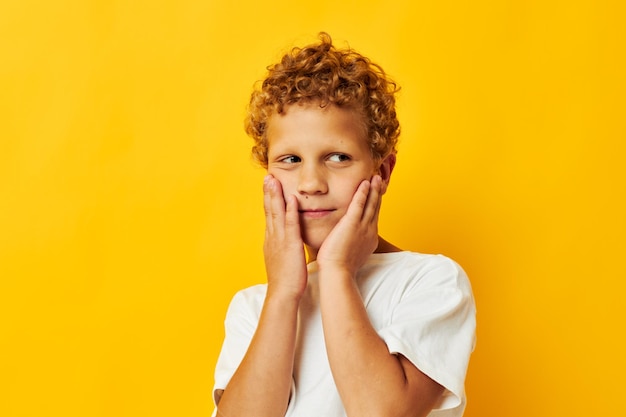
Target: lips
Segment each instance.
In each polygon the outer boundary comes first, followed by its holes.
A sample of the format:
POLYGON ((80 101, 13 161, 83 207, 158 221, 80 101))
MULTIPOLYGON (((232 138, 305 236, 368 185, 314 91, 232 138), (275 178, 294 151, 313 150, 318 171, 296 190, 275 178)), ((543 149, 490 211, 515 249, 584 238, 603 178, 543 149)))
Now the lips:
POLYGON ((320 218, 324 217, 328 215, 334 211, 334 209, 303 209, 298 212, 306 218, 320 218))

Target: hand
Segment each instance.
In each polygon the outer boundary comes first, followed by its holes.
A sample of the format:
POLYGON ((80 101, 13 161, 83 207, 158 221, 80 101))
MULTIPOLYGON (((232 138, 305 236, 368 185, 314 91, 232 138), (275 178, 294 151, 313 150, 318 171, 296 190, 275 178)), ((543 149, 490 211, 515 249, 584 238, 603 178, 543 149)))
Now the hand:
POLYGON ((278 294, 299 299, 306 288, 307 280, 307 272, 303 241, 301 237, 297 198, 293 195, 283 197, 282 187, 279 181, 269 174, 264 180, 264 206, 266 221, 264 248, 265 261, 268 284, 268 295, 278 294))
POLYGON ((382 196, 386 186, 379 175, 375 175, 370 182, 366 180, 362 181, 354 195, 346 213, 329 234, 321 246, 317 255, 317 260, 320 270, 324 269, 337 268, 349 273, 353 277, 366 260, 374 251, 378 244, 378 231, 377 227, 382 196))

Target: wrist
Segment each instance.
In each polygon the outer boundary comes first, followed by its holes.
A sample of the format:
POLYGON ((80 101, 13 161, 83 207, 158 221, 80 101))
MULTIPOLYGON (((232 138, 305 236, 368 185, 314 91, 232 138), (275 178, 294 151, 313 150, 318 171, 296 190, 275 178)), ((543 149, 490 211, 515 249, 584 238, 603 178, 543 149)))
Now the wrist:
POLYGON ((324 267, 320 266, 319 269, 319 278, 320 282, 354 282, 356 279, 356 274, 357 270, 351 266, 345 265, 329 265, 324 267))
POLYGON ((297 306, 299 302, 302 297, 303 293, 295 290, 280 288, 274 288, 269 284, 266 297, 266 303, 274 304, 278 306, 289 306, 294 304, 297 306))

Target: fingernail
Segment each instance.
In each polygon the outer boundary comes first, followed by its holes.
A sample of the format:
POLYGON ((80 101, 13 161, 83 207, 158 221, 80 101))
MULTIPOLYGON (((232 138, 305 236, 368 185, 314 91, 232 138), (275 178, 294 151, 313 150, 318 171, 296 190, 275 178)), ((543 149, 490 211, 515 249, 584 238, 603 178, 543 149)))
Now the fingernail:
POLYGON ((265 176, 264 179, 264 184, 267 184, 271 178, 271 174, 270 176, 269 174, 265 176))

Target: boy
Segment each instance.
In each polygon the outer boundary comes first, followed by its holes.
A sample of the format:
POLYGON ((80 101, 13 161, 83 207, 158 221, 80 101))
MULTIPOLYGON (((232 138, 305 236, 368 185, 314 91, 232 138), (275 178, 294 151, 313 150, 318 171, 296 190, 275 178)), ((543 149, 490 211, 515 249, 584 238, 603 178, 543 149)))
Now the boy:
POLYGON ((386 192, 396 160, 396 143, 399 132, 394 95, 397 89, 380 67, 352 50, 336 50, 327 34, 321 33, 319 44, 294 49, 272 67, 259 90, 253 92, 245 130, 254 138, 253 156, 268 172, 263 185, 266 226, 264 250, 268 283, 240 291, 232 300, 226 319, 226 336, 216 368, 214 398, 217 407, 214 415, 228 417, 295 416, 300 417, 379 416, 462 416, 465 405, 464 378, 474 342, 475 310, 470 284, 461 268, 447 257, 405 252, 378 236, 377 225, 382 195, 386 192))

